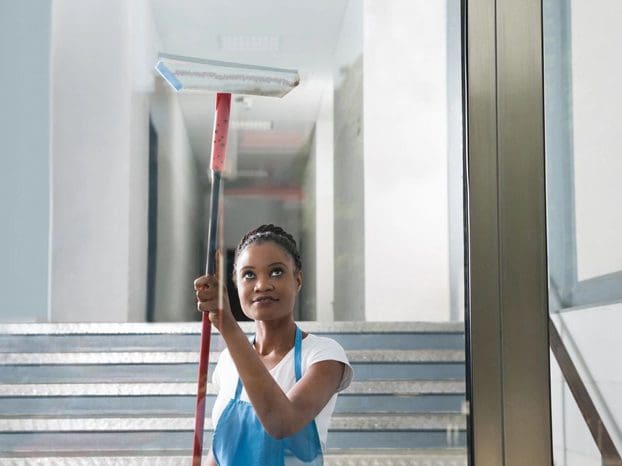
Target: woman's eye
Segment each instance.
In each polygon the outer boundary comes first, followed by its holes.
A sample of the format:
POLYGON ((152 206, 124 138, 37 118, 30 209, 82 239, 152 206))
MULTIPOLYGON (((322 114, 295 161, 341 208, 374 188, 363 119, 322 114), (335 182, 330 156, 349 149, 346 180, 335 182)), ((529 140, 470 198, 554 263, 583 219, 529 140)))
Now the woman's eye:
POLYGON ((252 271, 245 271, 244 273, 243 271, 242 278, 245 279, 250 279, 254 278, 255 275, 254 274, 252 271))
POLYGON ((280 268, 276 268, 271 271, 271 276, 273 276, 277 277, 282 275, 283 274, 283 270, 280 268))

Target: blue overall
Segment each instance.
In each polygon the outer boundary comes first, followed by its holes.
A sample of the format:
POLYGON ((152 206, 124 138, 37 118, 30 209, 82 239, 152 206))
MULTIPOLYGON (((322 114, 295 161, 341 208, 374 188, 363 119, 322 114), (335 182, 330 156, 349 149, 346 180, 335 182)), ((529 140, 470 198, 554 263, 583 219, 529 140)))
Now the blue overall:
MULTIPOLYGON (((234 398, 230 400, 219 418, 212 441, 212 448, 217 464, 221 466, 285 466, 286 457, 295 458, 301 462, 318 466, 323 464, 322 450, 316 425, 314 419, 297 433, 293 435, 280 440, 271 437, 266 431, 256 415, 251 403, 239 400, 243 384, 239 378, 234 398)), ((296 381, 301 379, 301 356, 302 332, 296 327, 294 350, 294 360, 296 381)))

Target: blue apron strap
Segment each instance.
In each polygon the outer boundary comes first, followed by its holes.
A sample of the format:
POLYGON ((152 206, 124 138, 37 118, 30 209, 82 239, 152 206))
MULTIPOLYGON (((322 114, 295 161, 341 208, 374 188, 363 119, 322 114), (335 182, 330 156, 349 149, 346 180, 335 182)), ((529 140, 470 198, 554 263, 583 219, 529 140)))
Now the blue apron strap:
POLYGON ((295 344, 294 351, 295 351, 294 355, 295 363, 295 373, 296 381, 299 381, 302 375, 301 366, 301 354, 302 334, 301 330, 296 325, 295 344))
POLYGON ((239 400, 242 388, 242 385, 241 380, 238 376, 238 380, 235 394, 234 398, 235 400, 239 400))

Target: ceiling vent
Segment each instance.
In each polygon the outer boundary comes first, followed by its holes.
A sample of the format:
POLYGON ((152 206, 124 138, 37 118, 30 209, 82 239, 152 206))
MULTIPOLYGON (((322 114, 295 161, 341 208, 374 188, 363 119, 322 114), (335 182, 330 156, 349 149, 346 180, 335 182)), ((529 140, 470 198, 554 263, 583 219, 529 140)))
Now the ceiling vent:
POLYGON ((279 35, 219 35, 218 40, 221 51, 228 52, 279 52, 281 40, 279 35))

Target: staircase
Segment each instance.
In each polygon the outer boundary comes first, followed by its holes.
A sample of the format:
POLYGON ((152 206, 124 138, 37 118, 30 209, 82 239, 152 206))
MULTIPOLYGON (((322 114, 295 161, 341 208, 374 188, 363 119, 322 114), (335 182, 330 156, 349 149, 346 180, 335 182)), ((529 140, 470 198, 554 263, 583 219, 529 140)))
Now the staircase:
MULTIPOLYGON (((190 465, 191 454, 200 324, 0 324, 0 465, 190 465)), ((300 322, 302 330, 333 337, 345 348, 355 373, 354 383, 339 397, 329 432, 325 465, 336 466, 466 466, 466 423, 463 409, 465 397, 464 334, 462 324, 337 322, 328 324, 300 322)), ((208 395, 205 443, 205 452, 209 449, 212 427, 209 417, 215 396, 208 395)), ((210 376, 223 344, 219 334, 213 333, 210 376)), ((244 324, 245 331, 252 332, 252 326, 244 324)))

